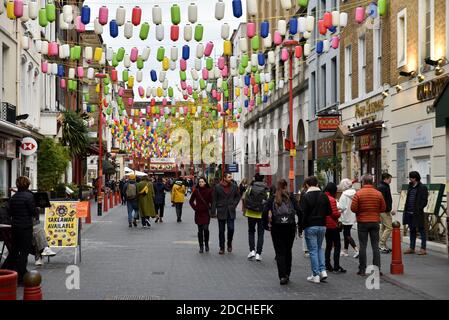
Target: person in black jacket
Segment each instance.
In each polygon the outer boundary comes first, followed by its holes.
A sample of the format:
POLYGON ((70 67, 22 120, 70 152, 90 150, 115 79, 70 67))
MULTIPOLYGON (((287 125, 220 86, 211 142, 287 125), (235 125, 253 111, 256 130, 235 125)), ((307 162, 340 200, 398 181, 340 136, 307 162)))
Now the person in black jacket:
POLYGON ((416 236, 417 229, 420 233, 421 239, 421 249, 418 255, 426 255, 426 232, 425 228, 426 222, 426 216, 423 209, 427 206, 428 200, 428 188, 420 182, 421 178, 419 173, 415 171, 409 172, 409 179, 410 181, 404 208, 403 225, 409 225, 410 233, 410 248, 403 253, 406 254, 415 254, 416 236))
POLYGON ((9 269, 17 271, 19 284, 23 283, 23 278, 27 271, 28 256, 30 253, 32 248, 33 232, 33 219, 39 213, 37 212, 33 194, 28 189, 30 185, 30 180, 24 176, 20 176, 16 181, 18 192, 12 196, 9 202, 9 210, 11 218, 12 244, 12 248, 2 268, 9 269))
POLYGON ((325 255, 322 246, 326 231, 326 217, 332 214, 331 206, 328 198, 318 187, 318 181, 316 177, 312 176, 307 178, 305 182, 307 189, 305 195, 301 197, 300 203, 302 215, 302 223, 301 227, 304 231, 306 241, 310 256, 313 275, 307 278, 307 280, 313 283, 318 283, 327 279, 327 274, 325 264, 325 255))
POLYGON ((379 184, 377 188, 382 194, 386 204, 386 210, 380 214, 381 220, 380 236, 379 247, 381 253, 390 253, 392 250, 387 247, 387 241, 391 234, 392 230, 392 215, 395 215, 395 211, 392 208, 392 197, 390 187, 392 176, 387 173, 382 173, 382 180, 379 184))
POLYGON ((166 191, 169 191, 168 187, 162 182, 162 178, 158 177, 156 182, 154 184, 155 197, 154 198, 154 203, 157 216, 156 217, 155 223, 159 223, 157 222, 163 223, 164 210, 165 204, 166 191))

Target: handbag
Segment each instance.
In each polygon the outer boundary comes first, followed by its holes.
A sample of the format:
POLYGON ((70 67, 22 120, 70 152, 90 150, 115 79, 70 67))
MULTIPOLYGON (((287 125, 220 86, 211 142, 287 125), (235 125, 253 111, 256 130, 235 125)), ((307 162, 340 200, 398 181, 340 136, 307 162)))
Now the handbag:
POLYGON ((205 200, 198 189, 197 188, 197 192, 200 199, 208 208, 209 217, 210 216, 212 216, 211 208, 210 206, 205 200))

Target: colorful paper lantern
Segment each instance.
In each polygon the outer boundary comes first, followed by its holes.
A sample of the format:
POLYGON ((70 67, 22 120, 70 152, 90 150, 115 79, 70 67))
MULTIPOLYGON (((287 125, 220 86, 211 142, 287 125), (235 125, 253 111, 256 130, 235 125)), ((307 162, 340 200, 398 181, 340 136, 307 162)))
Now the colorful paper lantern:
MULTIPOLYGON (((91 10, 89 6, 85 5, 84 5, 81 10, 81 22, 86 25, 90 23, 91 14, 91 10)), ((73 14, 71 10, 73 8, 69 5, 67 6, 71 9, 66 10, 71 13, 69 14, 71 15, 73 14)), ((64 10, 64 14, 66 14, 65 12, 64 10)), ((67 14, 68 16, 68 13, 67 14)))
POLYGON ((156 38, 158 41, 162 41, 164 38, 164 26, 162 24, 158 24, 157 26, 156 24, 156 38))
POLYGON ((105 6, 103 6, 99 8, 99 15, 98 19, 100 24, 102 25, 106 25, 108 21, 108 8, 105 6))
POLYGON ((247 37, 250 38, 254 37, 256 33, 256 24, 252 22, 248 22, 247 25, 247 37))
POLYGON ((287 31, 287 24, 286 20, 281 19, 281 20, 278 21, 277 27, 277 31, 283 36, 285 36, 287 31))
POLYGON ((109 25, 110 31, 110 35, 112 38, 116 38, 118 36, 119 32, 119 27, 116 21, 114 19, 110 21, 109 25))
POLYGON ((193 3, 191 3, 188 7, 188 19, 191 24, 195 24, 197 22, 198 14, 197 5, 193 3))
POLYGON ((29 10, 29 16, 31 20, 33 20, 37 19, 39 11, 39 6, 37 2, 38 1, 33 0, 31 2, 30 0, 28 4, 29 10))
POLYGON ((141 21, 142 14, 142 10, 139 6, 135 6, 132 11, 132 22, 134 26, 136 26, 140 25, 141 21))
POLYGON ((215 11, 215 18, 218 20, 222 20, 224 18, 225 10, 225 3, 224 5, 223 0, 219 0, 216 2, 215 11))
POLYGON ((387 0, 378 0, 377 4, 378 8, 378 12, 379 16, 385 16, 387 9, 387 0))
POLYGON ((153 23, 157 25, 161 24, 162 22, 162 9, 157 5, 155 5, 152 9, 152 13, 153 23))
POLYGON ((123 6, 119 6, 116 10, 116 21, 118 26, 122 26, 125 24, 126 18, 126 10, 123 6))
POLYGON ((213 42, 209 41, 206 46, 204 51, 204 55, 207 57, 209 57, 211 54, 213 50, 214 46, 213 42))
POLYGON ((56 20, 56 7, 54 3, 52 1, 48 1, 46 4, 45 8, 48 22, 52 23, 53 22, 56 20))
POLYGON ((298 31, 298 19, 294 17, 292 17, 289 22, 289 33, 292 35, 296 35, 298 31))
POLYGON ((359 24, 361 24, 365 19, 365 8, 361 7, 357 7, 355 10, 355 21, 359 24))
POLYGON ((177 25, 172 25, 171 28, 170 34, 171 40, 175 42, 176 41, 179 39, 179 26, 177 25))
POLYGON ((257 0, 247 0, 247 13, 252 16, 257 16, 258 10, 258 5, 257 0))
POLYGON ((204 28, 202 24, 197 24, 195 28, 194 39, 198 42, 202 41, 204 32, 204 28))
POLYGON ((147 39, 149 34, 150 26, 148 22, 142 23, 140 31, 139 36, 141 40, 145 40, 147 39))
MULTIPOLYGON (((42 27, 46 27, 48 24, 46 9, 45 8, 41 8, 39 11, 39 25, 42 27)), ((10 3, 9 1, 8 4, 10 3)), ((9 18, 9 15, 8 16, 9 18)))
MULTIPOLYGON (((23 4, 23 0, 14 0, 13 5, 14 10, 14 14, 15 18, 19 18, 23 16, 23 10, 24 12, 23 4)), ((3 4, 2 5, 3 7, 3 4)))
POLYGON ((124 26, 124 35, 126 39, 131 39, 133 36, 133 26, 131 22, 129 21, 127 21, 124 26))
POLYGON ((180 9, 179 5, 175 4, 173 4, 171 8, 171 18, 172 24, 177 25, 179 24, 181 20, 181 16, 180 9))
POLYGON ((241 0, 233 0, 232 3, 233 13, 234 17, 239 18, 243 15, 242 4, 241 0))

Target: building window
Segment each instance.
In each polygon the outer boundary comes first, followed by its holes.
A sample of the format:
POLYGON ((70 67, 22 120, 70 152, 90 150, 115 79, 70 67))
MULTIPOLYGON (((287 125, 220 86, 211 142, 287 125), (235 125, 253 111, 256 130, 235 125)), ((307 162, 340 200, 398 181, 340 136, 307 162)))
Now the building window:
POLYGON ((311 83, 310 85, 311 91, 310 89, 311 95, 311 117, 312 119, 316 117, 315 116, 317 112, 316 103, 317 103, 316 94, 316 73, 314 72, 311 73, 310 82, 311 83))
POLYGON ((345 48, 345 101, 347 102, 352 100, 352 51, 352 47, 353 46, 349 45, 345 48))
POLYGON ((327 71, 326 64, 325 64, 321 66, 320 83, 321 83, 319 93, 320 91, 320 96, 319 94, 320 99, 319 106, 320 104, 320 109, 322 109, 326 108, 327 87, 327 71))
POLYGON ((359 38, 358 44, 358 48, 359 70, 359 97, 362 97, 366 92, 366 42, 365 35, 363 35, 359 38))
POLYGON ((442 57, 435 57, 434 46, 434 0, 420 0, 419 5, 419 19, 420 43, 421 61, 423 61, 429 57, 436 60, 442 57))
POLYGON ((402 67, 402 66, 406 65, 407 61, 407 52, 406 48, 407 44, 407 20, 406 15, 407 11, 408 10, 404 9, 398 13, 397 18, 397 54, 398 68, 402 67))
POLYGON ((382 86, 382 31, 380 28, 374 30, 374 67, 373 72, 374 72, 373 76, 374 82, 374 89, 376 89, 382 86))
POLYGON ((331 61, 331 101, 332 105, 336 105, 337 103, 337 99, 338 95, 337 90, 338 90, 337 86, 338 82, 338 77, 337 72, 338 74, 337 65, 337 57, 333 57, 331 61))
MULTIPOLYGON (((317 36, 317 27, 313 28, 312 35, 311 47, 314 48, 316 44, 317 36)), ((313 8, 312 11, 311 16, 315 17, 315 21, 318 21, 317 16, 317 12, 316 8, 313 8)))

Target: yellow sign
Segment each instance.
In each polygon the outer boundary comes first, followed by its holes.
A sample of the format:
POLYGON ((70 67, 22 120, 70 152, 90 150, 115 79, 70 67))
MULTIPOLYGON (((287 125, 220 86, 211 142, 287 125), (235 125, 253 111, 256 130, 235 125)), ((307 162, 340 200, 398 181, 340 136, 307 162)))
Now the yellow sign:
POLYGON ((290 149, 290 156, 292 157, 296 157, 296 149, 290 149))
POLYGON ((383 110, 384 108, 384 99, 381 99, 374 102, 370 102, 368 99, 365 105, 357 104, 356 106, 355 117, 358 118, 362 118, 376 115, 376 113, 383 110))
POLYGON ((51 208, 46 208, 45 215, 45 224, 44 226, 47 240, 50 247, 77 247, 78 237, 78 225, 77 208, 78 202, 74 201, 51 201, 51 208))

